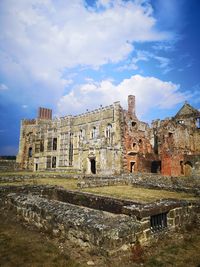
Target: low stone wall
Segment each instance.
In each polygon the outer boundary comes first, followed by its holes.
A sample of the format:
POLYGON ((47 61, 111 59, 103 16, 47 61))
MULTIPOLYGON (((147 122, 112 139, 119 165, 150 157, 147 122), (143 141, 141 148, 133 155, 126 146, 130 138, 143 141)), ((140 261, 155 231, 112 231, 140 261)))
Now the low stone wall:
POLYGON ((88 249, 95 249, 104 254, 111 254, 128 248, 138 240, 143 244, 150 242, 153 238, 161 235, 166 232, 184 227, 189 224, 200 225, 200 201, 186 201, 170 199, 164 199, 151 203, 144 204, 135 202, 130 200, 125 200, 82 192, 66 190, 62 188, 53 186, 35 186, 27 185, 25 186, 6 186, 0 187, 0 203, 6 208, 12 209, 15 214, 20 218, 43 231, 71 242, 81 247, 88 249))
POLYGON ((136 241, 136 236, 140 231, 140 224, 127 215, 115 215, 101 211, 78 206, 53 200, 48 200, 37 196, 33 196, 29 194, 20 194, 12 193, 7 196, 6 201, 6 205, 13 210, 22 218, 29 223, 46 232, 51 233, 55 236, 64 238, 77 245, 82 247, 91 249, 93 248, 97 249, 102 253, 112 253, 121 249, 125 246, 132 244, 136 241))
POLYGON ((7 171, 5 172, 10 171, 15 171, 19 169, 19 164, 15 162, 17 161, 15 160, 5 160, 1 159, 0 162, 0 172, 7 171))
POLYGON ((131 174, 124 174, 120 176, 116 177, 108 176, 103 177, 103 176, 100 177, 88 176, 78 180, 77 187, 80 188, 99 187, 103 186, 122 185, 133 185, 148 188, 162 189, 166 190, 193 193, 200 196, 200 177, 174 177, 158 175, 154 174, 142 173, 135 173, 131 174))
POLYGON ((67 174, 59 173, 56 174, 52 173, 35 173, 31 172, 27 174, 11 174, 7 173, 3 175, 0 176, 0 183, 8 183, 17 182, 21 182, 29 180, 33 179, 32 180, 40 178, 40 179, 47 178, 67 179, 80 179, 80 175, 67 174))

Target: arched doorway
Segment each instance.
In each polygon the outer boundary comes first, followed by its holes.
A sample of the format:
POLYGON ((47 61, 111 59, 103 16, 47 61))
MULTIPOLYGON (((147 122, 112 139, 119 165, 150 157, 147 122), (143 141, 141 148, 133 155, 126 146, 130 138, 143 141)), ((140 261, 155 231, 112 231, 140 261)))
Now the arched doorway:
POLYGON ((191 162, 187 161, 185 164, 185 176, 191 176, 192 172, 192 167, 193 167, 191 162))
POLYGON ((90 159, 90 164, 91 172, 92 174, 96 174, 96 160, 94 159, 90 159))
POLYGON ((130 162, 130 173, 133 173, 135 170, 135 162, 130 162))
POLYGON ((151 173, 160 173, 161 169, 161 161, 152 161, 151 166, 151 173))

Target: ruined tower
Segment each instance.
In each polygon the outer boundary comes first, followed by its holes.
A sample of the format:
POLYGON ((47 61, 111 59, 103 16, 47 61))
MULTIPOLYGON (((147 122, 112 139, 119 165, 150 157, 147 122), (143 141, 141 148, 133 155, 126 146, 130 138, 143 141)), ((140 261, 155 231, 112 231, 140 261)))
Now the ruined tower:
POLYGON ((133 95, 129 95, 128 98, 128 113, 131 115, 136 116, 135 113, 135 96, 133 95))

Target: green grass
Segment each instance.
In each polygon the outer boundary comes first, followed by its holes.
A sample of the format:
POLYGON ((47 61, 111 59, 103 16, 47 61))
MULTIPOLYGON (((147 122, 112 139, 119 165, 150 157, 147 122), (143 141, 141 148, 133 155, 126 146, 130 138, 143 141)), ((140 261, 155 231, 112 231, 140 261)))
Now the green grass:
MULTIPOLYGON (((118 185, 114 186, 110 186, 91 188, 85 188, 80 191, 109 196, 125 199, 129 199, 134 200, 140 202, 150 202, 165 198, 183 199, 188 200, 194 200, 196 199, 193 195, 181 192, 175 192, 163 190, 148 189, 144 188, 134 187, 130 185, 118 185)), ((77 179, 73 179, 55 178, 48 177, 46 178, 31 178, 26 180, 22 182, 18 182, 2 183, 0 185, 23 185, 27 184, 40 185, 54 185, 61 186, 69 190, 79 190, 77 187, 77 179)))
POLYGON ((149 202, 165 198, 185 199, 192 200, 196 199, 193 195, 185 193, 179 192, 174 192, 163 190, 158 190, 150 189, 135 187, 128 185, 118 185, 116 186, 111 186, 92 188, 88 188, 83 190, 83 191, 110 196, 117 197, 117 198, 130 199, 141 202, 149 202))
POLYGON ((35 231, 30 231, 14 221, 11 213, 8 217, 8 214, 4 215, 1 212, 0 217, 0 266, 3 267, 42 267, 79 267, 84 266, 79 264, 74 260, 70 257, 67 251, 61 252, 54 242, 49 239, 44 235, 35 231))

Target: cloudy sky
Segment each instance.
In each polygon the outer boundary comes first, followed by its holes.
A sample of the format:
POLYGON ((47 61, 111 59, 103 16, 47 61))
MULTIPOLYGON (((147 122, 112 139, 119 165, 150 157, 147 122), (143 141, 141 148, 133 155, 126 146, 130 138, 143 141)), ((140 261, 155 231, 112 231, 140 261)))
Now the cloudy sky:
POLYGON ((101 105, 108 105, 115 101, 120 101, 123 107, 126 108, 127 96, 132 93, 136 96, 137 114, 140 119, 149 122, 153 119, 173 116, 187 99, 195 108, 200 108, 200 55, 199 51, 200 43, 200 0, 72 0, 0 0, 0 155, 12 155, 17 153, 20 123, 21 118, 35 118, 39 106, 52 108, 55 116, 80 113, 97 108, 101 105))

